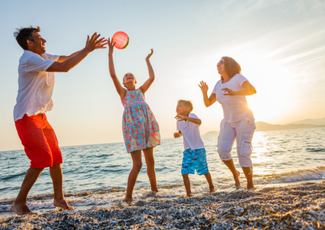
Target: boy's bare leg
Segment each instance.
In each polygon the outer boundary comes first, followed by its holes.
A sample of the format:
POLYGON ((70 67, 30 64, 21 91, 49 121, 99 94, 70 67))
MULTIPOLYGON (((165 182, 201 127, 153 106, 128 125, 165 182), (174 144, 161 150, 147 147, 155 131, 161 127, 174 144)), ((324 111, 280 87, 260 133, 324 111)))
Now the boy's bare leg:
POLYGON ((246 178, 247 180, 247 189, 252 189, 254 188, 253 181, 253 167, 242 167, 243 170, 246 178))
POLYGON ((31 188, 35 183, 39 176, 43 170, 43 168, 29 168, 27 171, 21 187, 18 195, 14 202, 10 208, 10 211, 14 212, 18 215, 22 215, 31 212, 27 205, 27 196, 31 188))
POLYGON ((188 174, 189 173, 185 174, 182 175, 186 191, 188 197, 194 196, 193 195, 191 192, 190 182, 188 174))
POLYGON ((52 179, 54 192, 54 198, 53 205, 56 207, 60 207, 66 210, 73 210, 74 208, 68 205, 68 204, 64 197, 63 188, 63 176, 62 171, 61 164, 57 164, 50 167, 50 174, 52 179))
POLYGON ((205 176, 207 181, 209 185, 210 192, 214 192, 215 191, 211 176, 210 172, 207 173, 203 175, 205 176))
POLYGON ((143 152, 145 157, 147 168, 147 175, 148 175, 151 187, 151 191, 158 192, 158 189, 156 180, 155 163, 154 157, 153 148, 146 148, 148 149, 144 149, 143 152))
POLYGON ((123 201, 132 201, 133 199, 132 195, 133 191, 137 178, 142 166, 141 151, 142 150, 139 150, 132 152, 131 155, 133 163, 133 166, 128 178, 127 189, 125 199, 124 197, 123 201))
POLYGON ((239 178, 240 172, 236 170, 235 166, 234 165, 233 159, 227 161, 223 161, 225 165, 229 168, 233 175, 235 182, 236 185, 240 186, 241 184, 239 180, 239 178))

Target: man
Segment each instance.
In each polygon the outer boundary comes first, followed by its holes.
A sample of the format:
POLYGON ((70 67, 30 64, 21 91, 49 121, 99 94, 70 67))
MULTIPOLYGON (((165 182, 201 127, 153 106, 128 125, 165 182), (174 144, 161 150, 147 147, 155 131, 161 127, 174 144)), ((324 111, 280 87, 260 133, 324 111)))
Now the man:
POLYGON ((46 40, 41 37, 39 27, 36 28, 31 27, 19 29, 15 34, 18 44, 25 50, 20 59, 18 71, 19 73, 19 87, 17 101, 14 110, 14 118, 17 131, 25 150, 26 154, 31 161, 30 168, 28 169, 18 195, 10 209, 18 215, 22 215, 31 212, 27 205, 27 195, 44 168, 49 167, 54 189, 54 198, 53 205, 68 210, 74 209, 69 206, 64 197, 63 190, 63 178, 61 166, 62 160, 62 154, 59 148, 57 139, 53 129, 47 120, 45 113, 53 109, 52 95, 55 81, 53 72, 67 72, 80 62, 91 52, 96 49, 102 48, 106 48, 107 40, 100 38, 100 34, 94 33, 91 38, 87 37, 86 45, 83 49, 68 56, 62 56, 52 55, 45 53, 45 46, 46 40))

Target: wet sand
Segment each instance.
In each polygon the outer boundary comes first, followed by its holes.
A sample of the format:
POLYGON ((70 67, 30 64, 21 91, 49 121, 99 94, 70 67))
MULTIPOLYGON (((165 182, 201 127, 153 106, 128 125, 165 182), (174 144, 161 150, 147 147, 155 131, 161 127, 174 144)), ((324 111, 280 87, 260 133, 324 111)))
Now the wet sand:
POLYGON ((0 229, 114 229, 130 229, 134 228, 155 229, 325 229, 325 181, 321 181, 260 188, 252 191, 241 189, 229 191, 218 191, 189 198, 165 199, 152 198, 148 200, 137 201, 129 204, 119 203, 109 207, 95 207, 85 210, 63 211, 58 209, 44 213, 23 215, 0 219, 0 229))

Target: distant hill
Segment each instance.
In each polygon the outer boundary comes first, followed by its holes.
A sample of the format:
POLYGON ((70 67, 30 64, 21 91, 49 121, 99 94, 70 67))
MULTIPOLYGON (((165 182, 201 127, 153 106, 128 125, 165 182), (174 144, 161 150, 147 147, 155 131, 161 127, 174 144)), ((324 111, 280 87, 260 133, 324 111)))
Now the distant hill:
POLYGON ((317 125, 325 125, 325 116, 324 118, 318 119, 308 119, 297 121, 290 123, 288 124, 302 124, 317 125))
POLYGON ((278 130, 295 129, 312 128, 314 128, 325 127, 325 125, 321 125, 303 124, 297 124, 279 125, 275 124, 277 125, 270 124, 263 122, 256 122, 256 131, 269 131, 278 130))
MULTIPOLYGON (((271 131, 280 130, 295 129, 314 128, 318 128, 325 127, 325 123, 324 125, 303 124, 289 124, 285 125, 271 124, 264 122, 260 121, 255 123, 256 125, 256 130, 254 131, 271 131)), ((219 132, 217 131, 210 131, 203 135, 206 136, 214 136, 218 135, 219 132)), ((312 119, 307 119, 310 120, 312 119)), ((320 120, 322 119, 317 119, 320 120)))

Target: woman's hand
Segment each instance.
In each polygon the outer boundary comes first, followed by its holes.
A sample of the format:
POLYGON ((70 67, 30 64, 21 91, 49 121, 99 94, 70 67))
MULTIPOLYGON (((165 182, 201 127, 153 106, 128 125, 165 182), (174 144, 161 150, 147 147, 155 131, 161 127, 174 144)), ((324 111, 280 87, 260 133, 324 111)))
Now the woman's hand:
POLYGON ((224 88, 221 90, 225 92, 224 95, 231 95, 229 96, 237 95, 237 92, 232 90, 228 88, 224 88))
POLYGON ((146 61, 149 61, 150 58, 153 54, 153 49, 151 49, 151 53, 148 54, 146 58, 146 61))
POLYGON ((208 91, 208 85, 205 83, 207 82, 201 81, 199 85, 198 85, 200 88, 202 92, 203 93, 207 93, 208 91))

